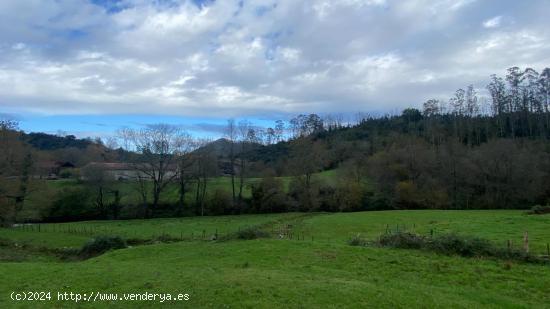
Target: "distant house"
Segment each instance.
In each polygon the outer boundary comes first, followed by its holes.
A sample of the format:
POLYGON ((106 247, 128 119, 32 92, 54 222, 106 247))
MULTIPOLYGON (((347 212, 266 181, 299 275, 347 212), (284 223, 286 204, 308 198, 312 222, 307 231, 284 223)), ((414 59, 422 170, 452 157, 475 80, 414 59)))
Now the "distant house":
MULTIPOLYGON (((141 172, 136 169, 134 164, 124 163, 112 163, 96 162, 92 162, 88 164, 82 169, 94 168, 101 169, 108 174, 110 178, 120 181, 129 180, 133 180, 137 179, 139 175, 146 178, 149 177, 145 173, 141 172)), ((177 165, 172 165, 167 168, 166 177, 170 177, 174 176, 177 172, 177 165)), ((85 179, 85 175, 81 178, 85 179)))

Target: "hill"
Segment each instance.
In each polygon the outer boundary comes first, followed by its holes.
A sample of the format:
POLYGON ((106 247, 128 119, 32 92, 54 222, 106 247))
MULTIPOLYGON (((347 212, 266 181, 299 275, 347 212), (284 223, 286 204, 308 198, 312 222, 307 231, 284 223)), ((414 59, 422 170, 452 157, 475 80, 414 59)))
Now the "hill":
POLYGON ((43 133, 32 132, 30 133, 21 133, 21 139, 25 142, 29 144, 33 147, 38 150, 53 150, 67 148, 71 148, 84 149, 89 146, 95 144, 101 144, 96 141, 95 142, 90 139, 77 139, 74 135, 60 136, 43 133))

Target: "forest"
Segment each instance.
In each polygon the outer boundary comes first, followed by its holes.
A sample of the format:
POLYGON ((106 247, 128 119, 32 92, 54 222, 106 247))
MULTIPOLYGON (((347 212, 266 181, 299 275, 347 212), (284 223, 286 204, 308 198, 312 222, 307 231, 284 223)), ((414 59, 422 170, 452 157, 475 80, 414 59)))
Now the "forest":
POLYGON ((192 136, 177 126, 164 124, 149 125, 142 128, 120 128, 115 136, 105 139, 78 139, 73 136, 56 136, 43 133, 25 133, 19 129, 17 121, 5 118, 0 123, 0 216, 2 225, 28 221, 39 222, 97 219, 138 218, 301 211, 324 211, 328 212, 401 209, 522 209, 550 203, 550 69, 545 67, 540 74, 535 69, 511 67, 504 77, 491 76, 487 86, 481 90, 471 85, 456 91, 449 100, 428 99, 420 108, 408 108, 396 115, 356 114, 354 122, 341 115, 302 114, 287 120, 276 120, 272 128, 259 127, 246 120, 228 119, 223 139, 214 140, 192 136))

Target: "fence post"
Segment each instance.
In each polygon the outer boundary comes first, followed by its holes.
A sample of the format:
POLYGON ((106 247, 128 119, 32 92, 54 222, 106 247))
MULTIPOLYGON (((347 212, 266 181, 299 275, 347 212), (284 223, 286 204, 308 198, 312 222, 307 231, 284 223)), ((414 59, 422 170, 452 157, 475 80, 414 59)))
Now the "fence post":
POLYGON ((529 251, 529 244, 528 233, 527 230, 524 234, 524 250, 528 255, 529 251))

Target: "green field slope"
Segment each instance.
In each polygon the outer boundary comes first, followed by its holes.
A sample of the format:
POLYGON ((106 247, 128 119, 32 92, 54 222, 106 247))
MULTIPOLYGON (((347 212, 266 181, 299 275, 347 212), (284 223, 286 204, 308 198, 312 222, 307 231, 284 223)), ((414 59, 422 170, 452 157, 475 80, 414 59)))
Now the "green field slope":
MULTIPOLYGON (((18 262, 0 262, 0 308, 34 308, 41 307, 64 308, 102 308, 106 307, 145 308, 161 306, 158 301, 123 301, 85 302, 57 301, 57 292, 92 293, 188 293, 189 301, 161 303, 163 307, 183 308, 414 308, 547 308, 550 301, 550 266, 489 259, 474 259, 410 250, 349 246, 345 241, 358 232, 368 238, 375 238, 387 228, 414 229, 419 233, 434 233, 452 232, 483 237, 500 243, 512 238, 518 245, 524 230, 529 232, 533 250, 543 251, 546 242, 550 241, 550 216, 528 216, 518 211, 393 211, 336 214, 293 214, 153 220, 149 221, 85 222, 71 224, 74 229, 99 225, 124 237, 136 235, 146 237, 153 231, 164 230, 168 233, 199 231, 207 226, 233 232, 247 226, 258 226, 273 234, 270 239, 211 241, 199 239, 139 246, 113 251, 92 259, 76 262, 65 262, 20 252, 1 247, 0 254, 20 254, 18 262), (54 300, 39 303, 11 301, 9 296, 12 291, 52 291, 54 300), (278 228, 293 229, 294 239, 278 239, 278 228)), ((0 239, 55 247, 76 246, 90 237, 57 230, 49 230, 50 226, 43 226, 40 233, 32 229, 0 230, 0 239)))

